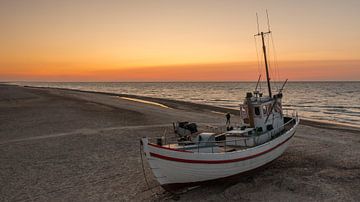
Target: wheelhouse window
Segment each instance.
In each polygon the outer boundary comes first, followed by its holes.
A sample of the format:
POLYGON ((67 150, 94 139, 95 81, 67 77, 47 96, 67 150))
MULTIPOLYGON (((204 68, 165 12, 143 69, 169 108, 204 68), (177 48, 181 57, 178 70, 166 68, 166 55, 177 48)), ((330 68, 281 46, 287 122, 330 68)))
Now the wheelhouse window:
POLYGON ((263 113, 264 115, 267 114, 267 106, 265 105, 262 106, 263 113))
POLYGON ((240 117, 243 118, 248 118, 248 109, 246 105, 240 105, 240 117))
POLYGON ((255 107, 254 109, 255 113, 255 115, 259 116, 260 114, 260 108, 259 107, 255 107))

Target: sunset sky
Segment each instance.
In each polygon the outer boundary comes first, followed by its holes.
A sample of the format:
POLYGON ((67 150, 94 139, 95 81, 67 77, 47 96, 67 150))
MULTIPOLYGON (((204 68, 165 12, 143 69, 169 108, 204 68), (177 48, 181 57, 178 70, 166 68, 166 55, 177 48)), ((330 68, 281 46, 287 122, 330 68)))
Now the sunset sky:
POLYGON ((247 1, 237 0, 122 0, 71 0, 0 0, 0 81, 184 81, 241 81, 256 80, 258 73, 256 50, 253 36, 257 31, 255 12, 259 13, 260 28, 267 30, 265 9, 268 9, 281 79, 300 80, 360 80, 360 0, 335 0, 247 1))

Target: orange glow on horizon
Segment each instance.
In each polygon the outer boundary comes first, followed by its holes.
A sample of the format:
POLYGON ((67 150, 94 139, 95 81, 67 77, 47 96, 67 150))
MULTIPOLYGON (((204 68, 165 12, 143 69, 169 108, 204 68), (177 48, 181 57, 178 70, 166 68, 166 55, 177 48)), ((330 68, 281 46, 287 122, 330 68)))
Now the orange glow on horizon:
MULTIPOLYGON (((51 81, 253 81, 257 79, 259 73, 257 63, 255 62, 235 62, 231 63, 201 64, 172 65, 145 67, 119 68, 104 68, 100 69, 95 67, 91 68, 83 67, 71 68, 73 67, 54 67, 48 69, 44 67, 30 67, 31 71, 24 72, 21 68, 16 71, 1 71, 2 78, 9 81, 14 80, 51 81)), ((360 70, 360 61, 283 61, 278 64, 278 70, 281 80, 288 79, 293 81, 306 80, 359 80, 360 70), (346 67, 346 71, 342 70, 346 67)), ((271 66, 270 71, 274 80, 278 80, 275 70, 271 66)), ((261 65, 260 70, 264 78, 265 74, 264 67, 261 65)))

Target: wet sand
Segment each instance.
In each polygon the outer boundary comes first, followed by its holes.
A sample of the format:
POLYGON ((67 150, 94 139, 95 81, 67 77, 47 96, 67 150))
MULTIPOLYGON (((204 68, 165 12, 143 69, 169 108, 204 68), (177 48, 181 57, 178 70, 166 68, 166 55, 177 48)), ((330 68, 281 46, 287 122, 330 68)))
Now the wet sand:
POLYGON ((223 113, 230 110, 216 107, 169 100, 136 96, 86 92, 57 89, 22 87, 0 84, 0 201, 121 201, 125 200, 138 201, 167 200, 194 201, 221 200, 240 201, 316 201, 320 200, 345 201, 357 201, 360 197, 360 129, 351 127, 308 121, 302 121, 288 149, 283 155, 266 168, 251 175, 242 177, 233 182, 225 182, 205 185, 182 194, 175 196, 163 190, 152 177, 146 163, 145 167, 152 189, 148 190, 142 171, 139 150, 139 138, 143 136, 155 136, 162 135, 166 129, 170 134, 172 130, 171 122, 181 120, 193 121, 199 123, 201 128, 211 124, 224 125, 223 113), (168 107, 148 103, 142 103, 131 99, 140 99, 162 104, 168 107), (132 98, 125 99, 119 97, 132 98))

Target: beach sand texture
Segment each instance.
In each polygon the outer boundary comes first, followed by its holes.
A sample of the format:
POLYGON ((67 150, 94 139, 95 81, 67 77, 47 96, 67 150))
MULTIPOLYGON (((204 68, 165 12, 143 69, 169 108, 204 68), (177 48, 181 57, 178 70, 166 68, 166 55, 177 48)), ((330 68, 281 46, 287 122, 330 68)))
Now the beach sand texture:
MULTIPOLYGON (((221 200, 240 201, 316 201, 321 200, 344 201, 358 201, 360 197, 360 129, 350 127, 306 121, 302 121, 287 151, 265 169, 240 178, 235 182, 225 182, 205 185, 174 197, 159 187, 145 161, 145 168, 152 190, 148 190, 142 171, 139 147, 139 138, 145 136, 160 136, 167 130, 170 134, 173 121, 184 120, 198 122, 202 128, 209 124, 224 125, 224 115, 220 113, 228 110, 215 107, 161 99, 141 98, 153 102, 157 102, 169 107, 167 108, 149 103, 143 103, 111 94, 92 93, 68 90, 24 87, 8 85, 0 85, 0 201, 121 201, 125 200, 138 201, 167 200, 194 201, 221 200)), ((140 99, 138 95, 125 97, 140 99)))

